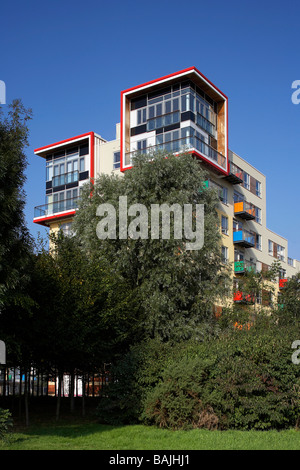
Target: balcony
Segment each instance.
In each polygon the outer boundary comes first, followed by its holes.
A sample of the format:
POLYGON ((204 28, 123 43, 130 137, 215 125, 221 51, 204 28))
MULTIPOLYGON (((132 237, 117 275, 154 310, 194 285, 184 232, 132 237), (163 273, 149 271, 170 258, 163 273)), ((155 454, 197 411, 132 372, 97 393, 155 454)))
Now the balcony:
POLYGON ((241 201, 239 202, 235 202, 234 205, 234 214, 237 216, 246 220, 251 220, 255 219, 256 215, 255 214, 255 206, 252 204, 245 201, 241 201))
POLYGON ((61 175, 55 176, 52 179, 52 188, 65 185, 79 181, 79 173, 78 171, 75 171, 67 173, 61 175))
POLYGON ((237 230, 233 232, 233 243, 240 246, 247 248, 255 247, 255 237, 252 233, 245 230, 237 230))
POLYGON ((224 156, 215 149, 197 137, 195 136, 190 136, 166 142, 161 144, 155 145, 145 148, 140 151, 137 150, 126 154, 126 162, 128 158, 132 165, 132 160, 135 155, 139 153, 142 153, 149 156, 151 159, 151 154, 159 151, 175 153, 196 152, 200 153, 206 157, 211 161, 225 170, 226 168, 226 160, 224 156))
POLYGON ((245 294, 241 291, 235 291, 233 295, 233 299, 235 303, 252 304, 256 301, 255 300, 254 295, 250 294, 245 294))
POLYGON ((244 261, 235 261, 234 264, 234 270, 235 274, 244 274, 247 272, 256 272, 256 263, 246 260, 242 260, 244 261))
POLYGON ((279 279, 279 289, 281 289, 285 288, 287 283, 288 279, 279 279))
POLYGON ((78 203, 79 199, 78 197, 76 198, 71 198, 64 200, 38 206, 37 205, 34 209, 34 218, 46 217, 49 216, 73 210, 76 210, 78 207, 78 203))
POLYGON ((241 184, 243 181, 243 170, 233 163, 234 162, 229 161, 229 174, 224 178, 232 184, 241 184))

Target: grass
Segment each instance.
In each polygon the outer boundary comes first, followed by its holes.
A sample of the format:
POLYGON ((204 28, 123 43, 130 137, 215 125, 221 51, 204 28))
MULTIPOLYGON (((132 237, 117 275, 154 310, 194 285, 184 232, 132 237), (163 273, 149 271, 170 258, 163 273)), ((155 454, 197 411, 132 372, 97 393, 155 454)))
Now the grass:
POLYGON ((55 409, 53 399, 51 405, 43 403, 39 404, 32 403, 30 409, 30 426, 26 428, 24 424, 24 417, 20 420, 15 415, 13 432, 6 442, 0 442, 0 451, 5 450, 96 450, 111 451, 132 450, 141 451, 220 450, 300 450, 300 431, 295 430, 277 431, 211 431, 205 430, 173 431, 142 425, 112 426, 100 424, 95 420, 94 405, 87 409, 87 416, 84 420, 80 415, 80 406, 76 407, 76 412, 70 415, 68 405, 62 408, 61 418, 58 422, 54 421, 55 409))
POLYGON ((58 424, 49 422, 45 424, 33 424, 28 428, 15 431, 8 442, 0 444, 0 450, 127 450, 300 450, 300 431, 292 430, 278 432, 274 431, 212 431, 202 430, 180 431, 170 431, 141 425, 115 426, 102 425, 96 422, 88 421, 83 422, 75 419, 73 422, 67 421, 58 424))

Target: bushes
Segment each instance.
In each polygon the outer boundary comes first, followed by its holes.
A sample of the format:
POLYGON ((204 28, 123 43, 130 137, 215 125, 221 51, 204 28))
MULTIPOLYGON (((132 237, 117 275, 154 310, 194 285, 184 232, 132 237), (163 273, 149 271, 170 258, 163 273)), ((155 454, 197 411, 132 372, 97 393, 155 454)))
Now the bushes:
POLYGON ((0 408, 0 441, 6 438, 9 432, 12 425, 11 414, 8 410, 5 410, 0 408))
POLYGON ((193 348, 193 354, 174 362, 163 371, 161 381, 146 395, 144 415, 150 423, 174 429, 197 427, 246 430, 251 429, 283 429, 296 425, 300 415, 300 368, 291 362, 291 344, 290 333, 287 329, 262 331, 253 329, 252 331, 237 331, 214 342, 209 341, 199 347, 197 356, 193 348))
POLYGON ((264 325, 264 328, 254 327, 247 331, 237 330, 223 335, 218 339, 210 340, 197 344, 191 342, 174 345, 153 341, 134 347, 119 365, 118 381, 113 384, 110 396, 99 411, 102 418, 110 422, 109 411, 114 410, 114 416, 121 422, 135 422, 139 421, 171 429, 187 429, 191 428, 257 430, 280 429, 296 426, 300 416, 300 366, 293 363, 291 359, 292 353, 291 344, 297 334, 294 329, 264 325))
POLYGON ((163 373, 162 381, 147 394, 144 404, 144 418, 150 423, 154 423, 160 426, 175 429, 199 428, 203 427, 214 429, 218 427, 218 418, 211 407, 206 404, 205 395, 205 387, 210 373, 211 361, 204 361, 198 357, 193 358, 185 357, 178 362, 173 362, 163 373))

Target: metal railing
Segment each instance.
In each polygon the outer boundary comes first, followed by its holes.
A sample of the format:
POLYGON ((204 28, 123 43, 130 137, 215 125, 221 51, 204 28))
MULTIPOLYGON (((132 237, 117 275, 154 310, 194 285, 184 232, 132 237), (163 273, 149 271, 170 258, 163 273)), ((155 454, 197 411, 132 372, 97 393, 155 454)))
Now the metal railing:
POLYGON ((35 218, 47 216, 62 212, 68 211, 70 210, 74 210, 78 208, 78 204, 79 198, 78 197, 74 198, 71 198, 60 201, 57 201, 50 203, 34 207, 34 216, 35 218))
POLYGON ((237 273, 243 273, 247 271, 256 272, 256 263, 248 260, 244 260, 240 261, 235 261, 234 264, 234 272, 237 273))
POLYGON ((226 165, 226 160, 224 156, 215 149, 195 136, 189 136, 178 139, 147 147, 139 151, 138 150, 126 153, 126 157, 129 157, 131 165, 133 157, 139 153, 142 153, 150 156, 157 151, 162 151, 174 153, 179 153, 190 152, 194 150, 199 152, 214 162, 218 165, 225 169, 226 165))
POLYGON ((243 180, 244 174, 243 170, 231 161, 229 159, 229 174, 231 174, 242 180, 243 180))
POLYGON ((246 230, 240 229, 234 229, 233 232, 233 241, 234 243, 245 242, 250 245, 255 246, 255 235, 250 232, 246 230))

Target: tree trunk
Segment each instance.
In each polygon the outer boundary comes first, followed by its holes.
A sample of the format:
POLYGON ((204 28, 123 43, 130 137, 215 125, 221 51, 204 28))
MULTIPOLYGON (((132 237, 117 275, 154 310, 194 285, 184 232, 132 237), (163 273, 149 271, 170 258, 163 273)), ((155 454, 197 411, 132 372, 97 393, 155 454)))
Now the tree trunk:
POLYGON ((28 389, 30 385, 30 379, 28 382, 28 372, 29 371, 25 370, 25 374, 24 393, 24 397, 25 415, 25 424, 27 428, 29 425, 29 402, 28 393, 28 389))
POLYGON ((58 375, 58 390, 57 397, 56 414, 56 421, 60 420, 59 419, 60 414, 61 398, 61 392, 62 378, 60 372, 58 375))
POLYGON ((71 413, 73 413, 75 409, 75 401, 74 397, 75 385, 75 376, 74 371, 71 372, 70 381, 70 392, 69 390, 70 396, 70 409, 71 413))
POLYGON ((85 417, 85 378, 83 373, 82 378, 82 416, 85 417))

